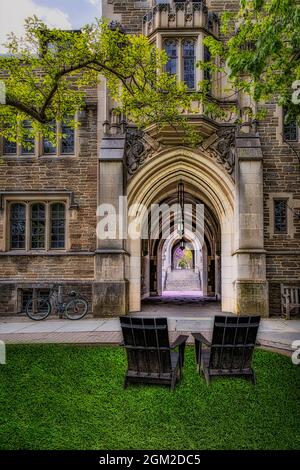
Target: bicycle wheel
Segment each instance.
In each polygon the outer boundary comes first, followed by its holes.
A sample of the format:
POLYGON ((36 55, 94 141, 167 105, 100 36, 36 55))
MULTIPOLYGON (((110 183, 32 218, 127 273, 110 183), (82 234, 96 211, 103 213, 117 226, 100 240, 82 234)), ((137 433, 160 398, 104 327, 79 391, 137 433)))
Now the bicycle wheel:
POLYGON ((43 320, 48 317, 51 311, 51 305, 49 301, 45 299, 39 298, 35 299, 33 299, 28 302, 26 306, 26 315, 31 319, 36 321, 43 320))
POLYGON ((71 320, 78 320, 84 317, 86 314, 88 310, 88 304, 86 300, 84 299, 79 298, 71 300, 68 304, 67 304, 65 312, 66 317, 71 320))

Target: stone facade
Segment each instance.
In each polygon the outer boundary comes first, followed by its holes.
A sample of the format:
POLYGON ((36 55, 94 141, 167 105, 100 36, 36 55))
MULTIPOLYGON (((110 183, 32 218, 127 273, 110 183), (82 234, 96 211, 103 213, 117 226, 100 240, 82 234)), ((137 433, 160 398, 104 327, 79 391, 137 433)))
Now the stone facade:
MULTIPOLYGON (((76 151, 74 155, 56 157, 39 155, 3 156, 0 170, 0 315, 16 314, 23 310, 22 297, 26 291, 48 289, 55 283, 61 283, 68 292, 73 288, 81 292, 89 301, 90 309, 95 316, 114 316, 140 310, 142 298, 154 292, 161 293, 168 268, 164 251, 179 241, 175 236, 166 245, 163 240, 145 243, 140 240, 113 239, 99 240, 96 236, 97 217, 96 211, 98 204, 111 203, 118 207, 119 196, 127 195, 129 203, 150 204, 174 199, 179 179, 184 182, 187 196, 191 202, 201 201, 205 206, 205 235, 198 264, 204 291, 222 299, 222 310, 227 312, 260 314, 264 316, 280 314, 280 284, 300 284, 300 142, 284 143, 282 137, 282 110, 274 103, 268 104, 268 116, 258 124, 258 129, 236 129, 209 122, 199 115, 194 120, 204 138, 204 144, 198 149, 189 149, 169 132, 166 137, 154 128, 141 135, 134 135, 112 120, 113 105, 102 83, 97 90, 88 90, 86 109, 79 117, 80 125, 76 133, 76 151), (9 205, 11 201, 54 201, 63 201, 66 205, 66 245, 64 250, 32 251, 9 250, 9 205), (277 233, 274 229, 274 203, 278 198, 287 202, 286 233, 277 233)), ((161 48, 166 37, 197 37, 196 57, 202 58, 202 36, 213 32, 208 29, 205 2, 201 2, 183 17, 180 8, 176 19, 178 26, 172 26, 174 15, 156 28, 151 15, 143 17, 155 7, 155 1, 103 0, 103 15, 124 25, 128 33, 140 34, 146 26, 152 41, 161 48)), ((207 0, 208 12, 218 13, 238 8, 239 0, 207 0)), ((247 98, 240 97, 241 108, 247 106, 247 98)))
POLYGON ((95 231, 96 221, 97 193, 97 103, 95 90, 91 90, 88 94, 86 110, 80 117, 80 125, 77 131, 78 151, 76 155, 58 156, 49 156, 23 155, 19 157, 3 155, 0 174, 0 195, 1 199, 0 222, 0 314, 18 313, 21 307, 18 297, 22 291, 35 288, 43 289, 51 287, 54 282, 64 285, 67 292, 73 288, 85 294, 92 306, 92 285, 94 278, 94 257, 96 246, 96 235, 95 231), (12 198, 21 201, 46 201, 50 198, 57 200, 66 200, 67 211, 66 216, 67 232, 66 249, 62 252, 53 250, 46 253, 42 250, 28 252, 10 251, 8 245, 8 230, 9 218, 7 209, 8 201, 12 198))
POLYGON ((300 142, 292 142, 290 146, 282 141, 282 110, 274 103, 268 105, 268 116, 259 125, 259 130, 263 152, 264 190, 264 239, 267 256, 267 276, 270 292, 270 312, 276 315, 280 314, 280 284, 298 285, 300 276, 300 142), (288 235, 274 234, 272 217, 273 201, 277 197, 282 197, 288 199, 288 235))

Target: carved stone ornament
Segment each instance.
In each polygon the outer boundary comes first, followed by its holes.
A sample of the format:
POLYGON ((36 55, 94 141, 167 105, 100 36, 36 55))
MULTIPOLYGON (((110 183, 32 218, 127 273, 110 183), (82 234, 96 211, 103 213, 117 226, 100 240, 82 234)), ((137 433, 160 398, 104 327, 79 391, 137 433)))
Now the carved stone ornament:
MULTIPOLYGON (((125 157, 127 170, 129 177, 133 175, 143 163, 162 147, 162 146, 144 132, 135 128, 129 129, 126 132, 125 157)), ((218 130, 203 142, 200 148, 208 153, 217 163, 221 164, 230 175, 233 174, 235 166, 235 127, 230 127, 222 128, 218 130)))
POLYGON ((226 128, 222 128, 218 130, 211 136, 205 140, 201 146, 201 148, 209 153, 211 157, 215 159, 217 163, 222 164, 228 173, 232 175, 234 170, 235 164, 235 127, 228 127, 226 128))
POLYGON ((127 129, 126 135, 125 154, 125 158, 128 175, 132 176, 136 171, 144 162, 148 158, 156 151, 160 148, 160 145, 149 136, 141 130, 135 129, 127 129))

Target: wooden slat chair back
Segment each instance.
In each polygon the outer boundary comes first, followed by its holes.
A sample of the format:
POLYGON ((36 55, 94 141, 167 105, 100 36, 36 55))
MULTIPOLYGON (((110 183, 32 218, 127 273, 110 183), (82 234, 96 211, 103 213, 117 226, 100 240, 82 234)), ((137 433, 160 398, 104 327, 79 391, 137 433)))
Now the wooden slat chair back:
MULTIPOLYGON (((122 332, 123 334, 123 346, 125 347, 127 355, 128 367, 124 385, 127 386, 129 382, 165 383, 174 388, 176 380, 175 373, 183 367, 183 360, 184 348, 181 347, 181 354, 171 351, 175 345, 170 346, 169 339, 167 318, 141 318, 125 316, 120 318, 122 332)), ((180 337, 185 339, 181 346, 186 342, 187 337, 180 337)), ((180 346, 176 343, 175 347, 180 346)))
POLYGON ((292 314, 299 315, 300 311, 300 286, 292 286, 281 284, 281 298, 282 314, 285 319, 290 319, 292 314))
POLYGON ((152 319, 136 318, 130 318, 124 317, 121 324, 127 354, 128 364, 128 370, 143 372, 147 374, 156 373, 162 373, 169 374, 171 370, 170 350, 168 332, 168 326, 165 318, 152 319))
POLYGON ((221 369, 241 372, 250 368, 251 366, 253 352, 255 347, 260 318, 248 316, 234 317, 226 317, 218 316, 215 317, 209 365, 210 369, 221 369))
POLYGON ((196 343, 196 359, 199 366, 202 370, 208 383, 213 376, 244 376, 249 378, 255 383, 255 375, 252 366, 252 358, 255 347, 257 343, 257 334, 260 322, 260 316, 215 316, 212 338, 211 342, 207 341, 201 334, 193 333, 196 343), (202 344, 208 348, 202 352, 202 344))

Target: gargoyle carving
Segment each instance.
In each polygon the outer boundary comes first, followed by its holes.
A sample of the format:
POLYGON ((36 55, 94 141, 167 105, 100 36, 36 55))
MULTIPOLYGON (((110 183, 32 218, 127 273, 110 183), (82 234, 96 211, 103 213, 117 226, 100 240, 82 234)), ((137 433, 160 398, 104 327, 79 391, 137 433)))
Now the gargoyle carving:
POLYGON ((132 176, 136 171, 144 162, 147 158, 151 157, 152 154, 159 149, 160 145, 144 132, 140 130, 136 129, 127 129, 126 133, 125 156, 128 175, 132 176))
POLYGON ((223 165, 229 174, 233 174, 234 169, 235 165, 235 127, 231 126, 230 127, 222 128, 218 130, 212 135, 208 138, 202 143, 201 147, 211 155, 218 163, 223 165))

